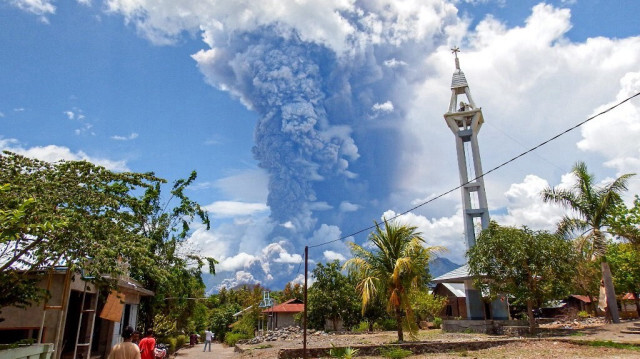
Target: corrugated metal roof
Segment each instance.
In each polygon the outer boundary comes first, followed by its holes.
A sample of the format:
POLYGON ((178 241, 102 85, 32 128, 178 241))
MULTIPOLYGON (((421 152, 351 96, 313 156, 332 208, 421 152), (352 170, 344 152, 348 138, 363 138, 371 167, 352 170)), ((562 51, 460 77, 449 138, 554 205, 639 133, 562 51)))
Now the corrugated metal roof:
POLYGON ((627 293, 623 296, 622 300, 635 300, 635 297, 633 293, 627 293))
POLYGON ((435 283, 461 283, 467 279, 471 279, 469 272, 469 268, 467 264, 466 264, 456 269, 442 275, 432 280, 435 283))
POLYGON ((466 296, 463 283, 440 283, 458 298, 465 298, 466 296))
POLYGON ((304 305, 301 300, 295 299, 291 299, 283 303, 275 306, 269 309, 263 310, 263 313, 273 312, 278 313, 298 313, 304 311, 304 305))

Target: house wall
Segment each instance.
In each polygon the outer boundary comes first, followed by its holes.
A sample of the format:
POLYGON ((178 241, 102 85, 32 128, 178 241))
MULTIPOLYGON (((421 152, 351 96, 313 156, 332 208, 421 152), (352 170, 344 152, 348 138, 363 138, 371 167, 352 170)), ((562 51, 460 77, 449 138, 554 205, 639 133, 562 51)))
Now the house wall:
MULTIPOLYGON (((32 328, 39 331, 43 319, 44 309, 44 302, 41 301, 27 308, 23 309, 15 307, 6 307, 2 308, 2 315, 5 320, 0 323, 0 331, 5 330, 27 328, 32 328)), ((52 343, 55 338, 58 322, 66 317, 62 310, 46 310, 44 329, 43 343, 52 343)), ((53 275, 50 288, 50 292, 51 296, 48 302, 49 306, 58 306, 63 304, 63 295, 68 296, 68 292, 63 294, 65 275, 62 273, 53 275)), ((48 277, 44 277, 37 285, 41 288, 47 288, 48 277)))
POLYGON ((294 315, 298 313, 288 313, 278 312, 280 313, 275 313, 276 323, 276 328, 282 328, 290 326, 294 326, 297 325, 294 319, 294 315))
POLYGON ((466 305, 465 298, 459 298, 452 293, 443 286, 440 285, 435 288, 434 294, 439 296, 443 296, 447 298, 447 305, 440 314, 441 318, 455 318, 459 317, 463 319, 467 319, 466 309, 466 305), (451 311, 450 315, 447 314, 447 306, 449 307, 451 311))
MULTIPOLYGON (((78 302, 75 306, 69 304, 72 291, 76 295, 84 290, 84 282, 78 274, 71 277, 68 287, 65 293, 65 272, 56 272, 51 276, 49 306, 59 306, 63 304, 63 296, 67 302, 64 310, 52 309, 44 311, 44 302, 36 303, 25 309, 13 307, 1 307, 2 316, 5 320, 0 323, 0 344, 3 330, 22 330, 29 335, 33 334, 36 338, 44 317, 43 343, 54 343, 56 349, 53 354, 52 359, 59 359, 63 350, 57 348, 63 348, 64 343, 75 343, 75 338, 64 338, 65 326, 70 325, 77 326, 77 322, 69 323, 70 319, 81 310, 78 302), (67 315, 71 311, 71 315, 67 315)), ((102 320, 97 320, 95 330, 100 326, 100 337, 97 345, 93 348, 106 357, 112 346, 121 341, 121 323, 102 320)), ((140 300, 139 292, 125 288, 119 288, 125 295, 124 303, 129 306, 128 322, 124 324, 136 327, 138 319, 138 311, 140 300)), ((88 341, 90 326, 90 319, 97 319, 103 306, 99 306, 95 315, 85 314, 83 321, 82 332, 87 332, 85 338, 82 334, 79 342, 88 341)), ((87 288, 86 308, 93 308, 97 299, 96 288, 92 283, 88 283, 87 288)), ((48 276, 46 276, 37 284, 41 288, 47 288, 48 276)), ((124 309, 121 322, 125 319, 124 309)))

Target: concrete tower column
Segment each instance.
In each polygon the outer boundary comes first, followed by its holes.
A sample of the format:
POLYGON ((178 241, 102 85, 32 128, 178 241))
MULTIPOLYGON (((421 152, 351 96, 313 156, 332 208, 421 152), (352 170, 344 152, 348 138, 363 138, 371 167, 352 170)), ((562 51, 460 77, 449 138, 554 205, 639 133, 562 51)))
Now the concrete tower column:
MULTIPOLYGON (((474 219, 478 218, 482 229, 487 228, 490 220, 483 178, 476 178, 483 173, 477 136, 484 120, 481 108, 477 107, 471 96, 470 89, 464 74, 461 70, 457 54, 460 49, 454 48, 456 70, 453 75, 451 86, 451 98, 448 112, 444 114, 445 120, 455 137, 460 182, 463 186, 461 190, 463 209, 465 236, 468 250, 476 244, 476 231, 474 219), (468 168, 473 170, 470 175, 468 168)), ((470 319, 485 319, 484 303, 480 292, 474 287, 471 280, 465 280, 465 287, 467 314, 470 319)), ((508 308, 506 300, 496 300, 491 304, 493 319, 508 319, 508 308)))

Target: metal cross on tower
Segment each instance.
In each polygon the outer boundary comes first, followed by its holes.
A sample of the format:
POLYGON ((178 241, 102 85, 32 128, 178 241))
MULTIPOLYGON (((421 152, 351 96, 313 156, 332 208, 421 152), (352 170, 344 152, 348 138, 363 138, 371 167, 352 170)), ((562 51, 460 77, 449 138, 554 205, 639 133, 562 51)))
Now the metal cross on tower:
MULTIPOLYGON (((460 68, 459 60, 457 55, 460 51, 458 47, 450 49, 455 57, 456 69, 452 77, 451 90, 451 98, 448 112, 443 115, 447 124, 455 136, 460 181, 462 185, 461 192, 462 196, 465 236, 468 249, 476 244, 476 224, 480 225, 483 230, 489 226, 489 213, 483 177, 478 177, 483 174, 477 136, 484 120, 481 108, 477 107, 471 96, 470 89, 464 74, 460 68), (461 99, 458 106, 459 96, 461 99)), ((471 279, 466 279, 465 284, 467 314, 470 319, 484 319, 485 310, 481 294, 478 290, 473 287, 471 279)), ((508 319, 508 314, 506 303, 494 303, 492 307, 493 319, 508 319)))

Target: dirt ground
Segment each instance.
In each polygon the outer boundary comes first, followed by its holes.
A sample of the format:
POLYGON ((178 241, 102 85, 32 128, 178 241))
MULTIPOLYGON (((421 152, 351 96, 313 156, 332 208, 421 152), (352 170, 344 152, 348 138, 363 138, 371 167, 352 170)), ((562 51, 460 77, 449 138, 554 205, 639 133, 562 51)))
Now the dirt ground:
MULTIPOLYGON (((565 342, 566 339, 584 341, 609 341, 640 345, 640 334, 625 334, 620 332, 632 324, 628 320, 620 324, 601 324, 583 327, 566 335, 546 338, 540 341, 531 341, 524 343, 513 343, 484 350, 470 351, 460 351, 438 354, 413 355, 408 358, 521 358, 525 359, 542 358, 640 358, 640 350, 608 348, 574 344, 565 342)), ((388 344, 397 341, 397 334, 393 332, 378 332, 359 334, 317 334, 308 336, 308 347, 331 347, 332 344, 341 347, 376 344, 388 344)), ((277 358, 278 351, 283 348, 302 348, 302 335, 290 339, 266 342, 250 345, 238 345, 245 352, 237 356, 243 358, 277 358)), ((505 337, 479 334, 455 333, 444 333, 440 330, 421 330, 415 340, 420 341, 484 341, 500 339, 505 337)), ((359 358, 373 358, 360 355, 359 358)))

